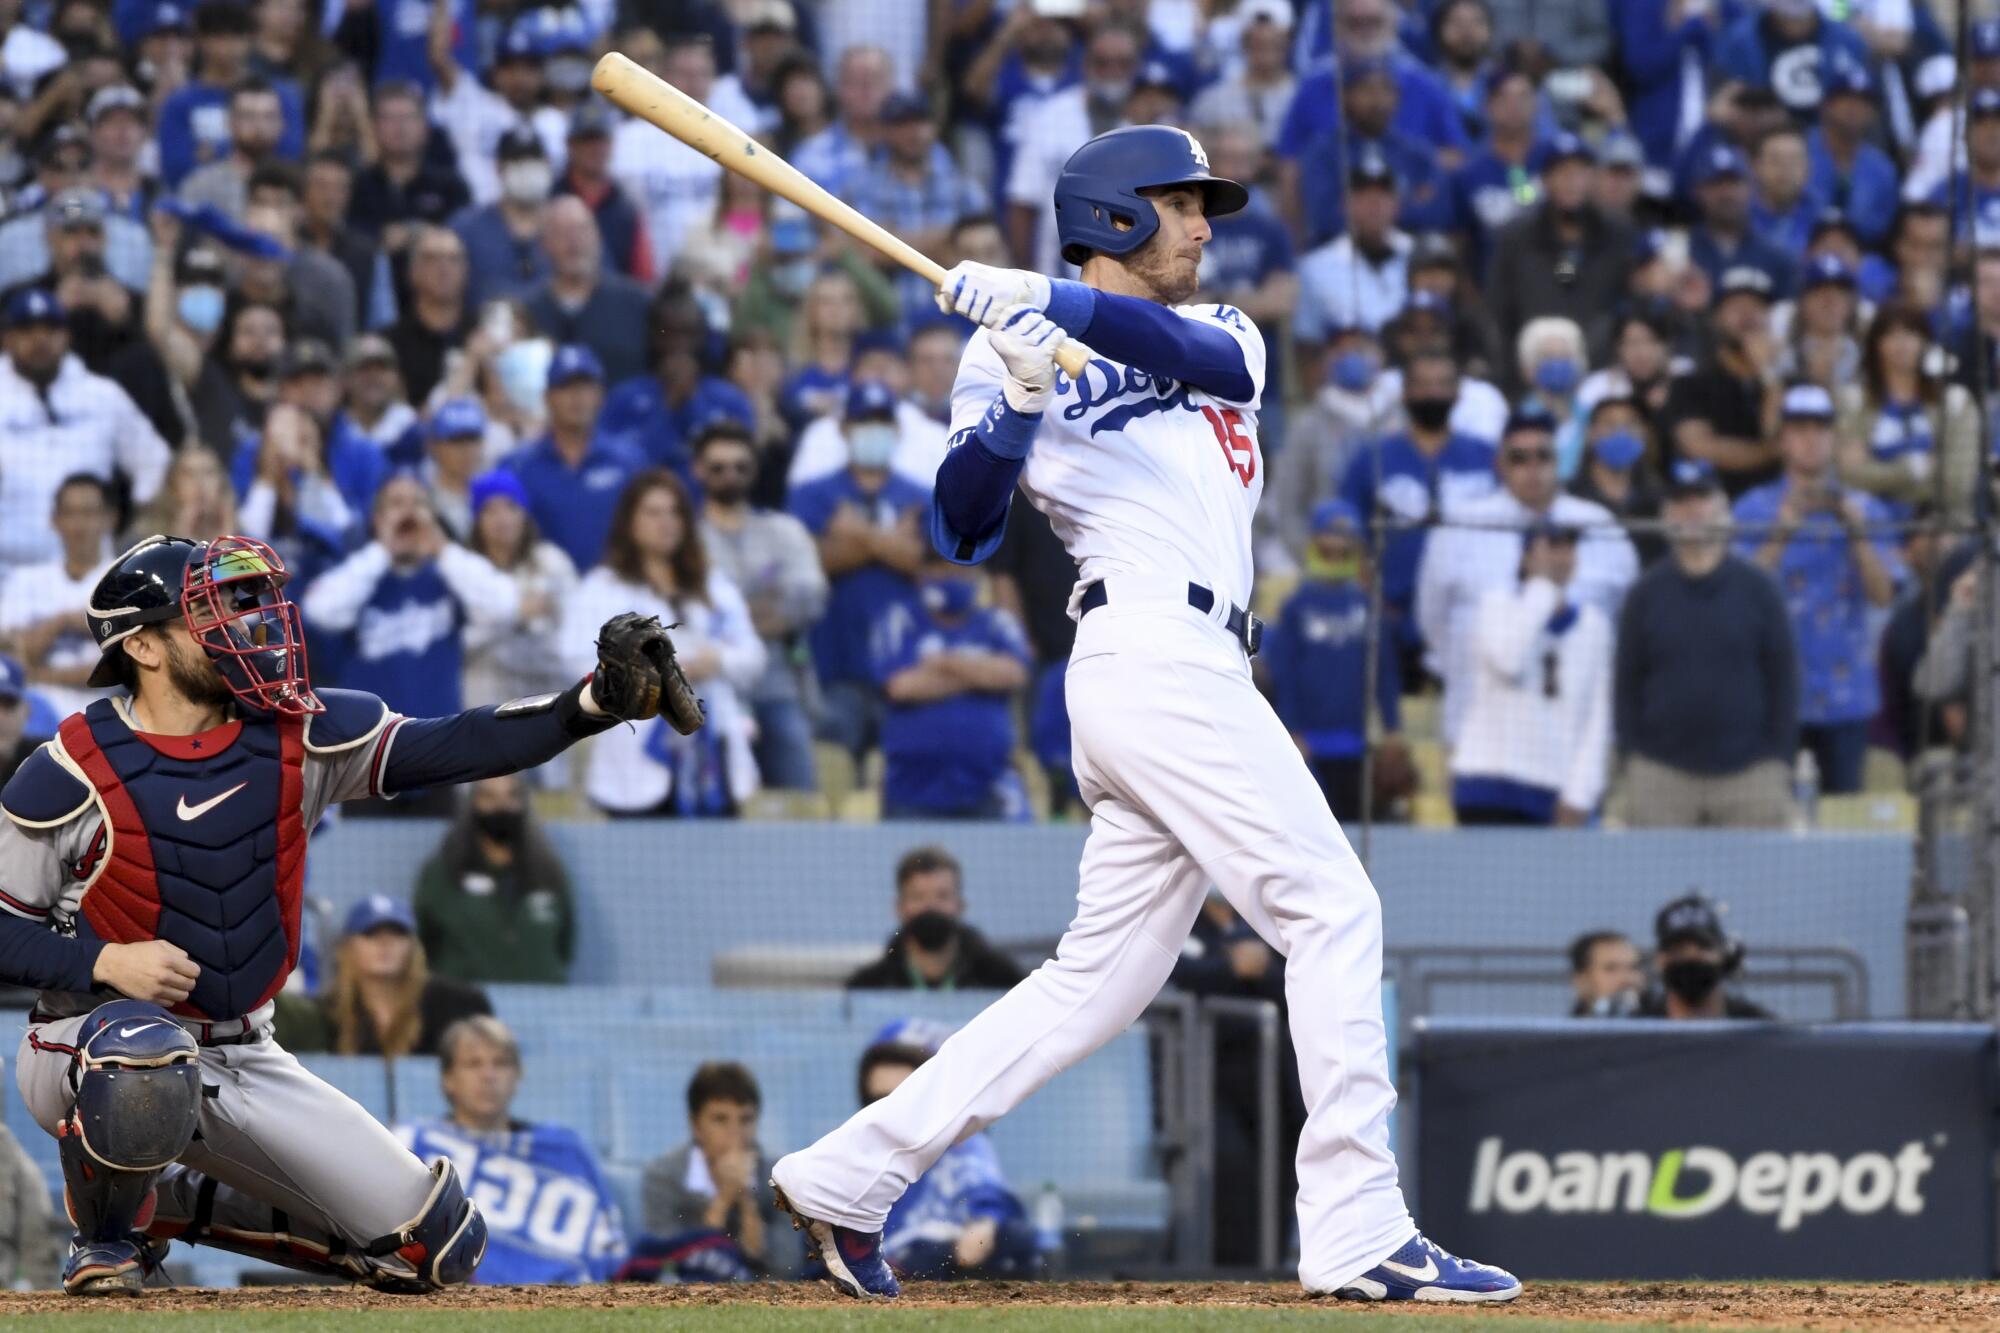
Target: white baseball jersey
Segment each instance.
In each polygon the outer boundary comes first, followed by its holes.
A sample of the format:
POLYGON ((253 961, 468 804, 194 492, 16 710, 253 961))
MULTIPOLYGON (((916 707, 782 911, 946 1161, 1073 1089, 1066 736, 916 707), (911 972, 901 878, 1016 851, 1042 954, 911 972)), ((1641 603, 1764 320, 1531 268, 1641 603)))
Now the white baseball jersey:
MULTIPOLYGON (((1094 357, 1080 383, 1060 372, 1022 476, 1022 489, 1080 565, 1081 586, 1118 574, 1188 579, 1240 607, 1249 605, 1253 582, 1251 524, 1264 484, 1264 460, 1256 436, 1256 417, 1265 377, 1266 349, 1255 323, 1232 306, 1207 304, 1175 307, 1176 315, 1226 331, 1241 346, 1252 387, 1248 400, 1235 401, 1094 357)), ((953 390, 951 434, 955 446, 967 438, 1003 387, 1005 368, 983 328, 968 342, 953 390)))

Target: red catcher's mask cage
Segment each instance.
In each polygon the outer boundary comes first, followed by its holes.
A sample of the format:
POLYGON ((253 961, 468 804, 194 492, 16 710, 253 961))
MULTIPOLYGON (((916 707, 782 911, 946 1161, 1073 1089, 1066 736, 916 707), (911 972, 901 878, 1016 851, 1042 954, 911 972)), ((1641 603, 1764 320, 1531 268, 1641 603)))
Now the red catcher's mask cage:
POLYGON ((259 711, 298 716, 322 712, 324 706, 311 691, 304 635, 298 609, 282 592, 290 575, 272 547, 247 537, 230 535, 213 540, 185 567, 182 606, 189 632, 214 663, 238 701, 259 711))

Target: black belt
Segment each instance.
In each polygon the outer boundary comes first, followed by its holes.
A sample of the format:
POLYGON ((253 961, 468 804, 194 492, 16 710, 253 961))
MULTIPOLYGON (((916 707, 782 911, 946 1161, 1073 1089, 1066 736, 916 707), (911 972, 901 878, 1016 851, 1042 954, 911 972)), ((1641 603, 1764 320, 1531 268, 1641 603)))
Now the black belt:
MULTIPOLYGON (((1228 631, 1250 657, 1256 657, 1260 651, 1265 623, 1249 611, 1230 605, 1224 623, 1228 631)), ((1205 616, 1213 612, 1217 599, 1214 593, 1205 586, 1190 582, 1187 586, 1187 603, 1205 616)), ((1108 594, 1105 583, 1100 581, 1089 585, 1084 590, 1079 603, 1079 617, 1107 604, 1108 594)))

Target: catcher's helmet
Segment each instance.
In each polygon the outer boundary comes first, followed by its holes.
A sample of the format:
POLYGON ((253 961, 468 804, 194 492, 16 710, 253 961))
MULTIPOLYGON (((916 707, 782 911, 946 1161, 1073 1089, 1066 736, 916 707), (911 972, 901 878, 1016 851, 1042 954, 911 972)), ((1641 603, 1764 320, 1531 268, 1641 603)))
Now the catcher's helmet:
POLYGON ((1158 229, 1158 214, 1140 191, 1171 186, 1199 186, 1205 196, 1205 213, 1212 217, 1240 211, 1248 202, 1248 191, 1240 183, 1210 175, 1207 155, 1193 135, 1176 127, 1144 124, 1112 130, 1091 139, 1071 155, 1059 176, 1054 197, 1062 258, 1080 266, 1092 251, 1122 256, 1143 246, 1158 229))
POLYGON ((102 655, 87 682, 100 689, 120 683, 114 646, 146 626, 185 618, 190 633, 216 667, 225 684, 242 704, 259 711, 297 715, 322 711, 310 688, 303 631, 297 607, 282 595, 288 574, 282 561, 269 546, 245 537, 225 536, 203 543, 180 537, 156 535, 142 540, 118 557, 99 580, 87 605, 87 620, 102 655))

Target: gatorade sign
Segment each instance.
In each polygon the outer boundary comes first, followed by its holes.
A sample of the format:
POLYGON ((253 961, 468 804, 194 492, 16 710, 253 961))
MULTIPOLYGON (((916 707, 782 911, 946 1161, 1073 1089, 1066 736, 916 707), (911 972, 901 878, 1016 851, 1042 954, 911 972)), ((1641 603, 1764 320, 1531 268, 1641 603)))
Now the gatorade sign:
POLYGON ((1614 1153, 1507 1151, 1497 1135, 1481 1141, 1476 1155, 1469 1207, 1472 1212, 1579 1214, 1640 1213, 1691 1221, 1730 1207, 1768 1220, 1783 1233, 1831 1210, 1851 1216, 1869 1216, 1889 1209, 1910 1217, 1923 1212, 1922 1182, 1935 1163, 1921 1141, 1911 1140, 1893 1154, 1862 1152, 1844 1160, 1832 1153, 1760 1152, 1741 1160, 1720 1148, 1705 1145, 1671 1149, 1655 1157, 1637 1152, 1614 1153))
POLYGON ((1530 1278, 1967 1278, 1993 1275, 1994 1033, 1971 1025, 1862 1025, 1796 1028, 1764 1024, 1692 1024, 1606 1021, 1526 1024, 1433 1024, 1421 1030, 1415 1050, 1416 1210, 1434 1235, 1530 1278))

